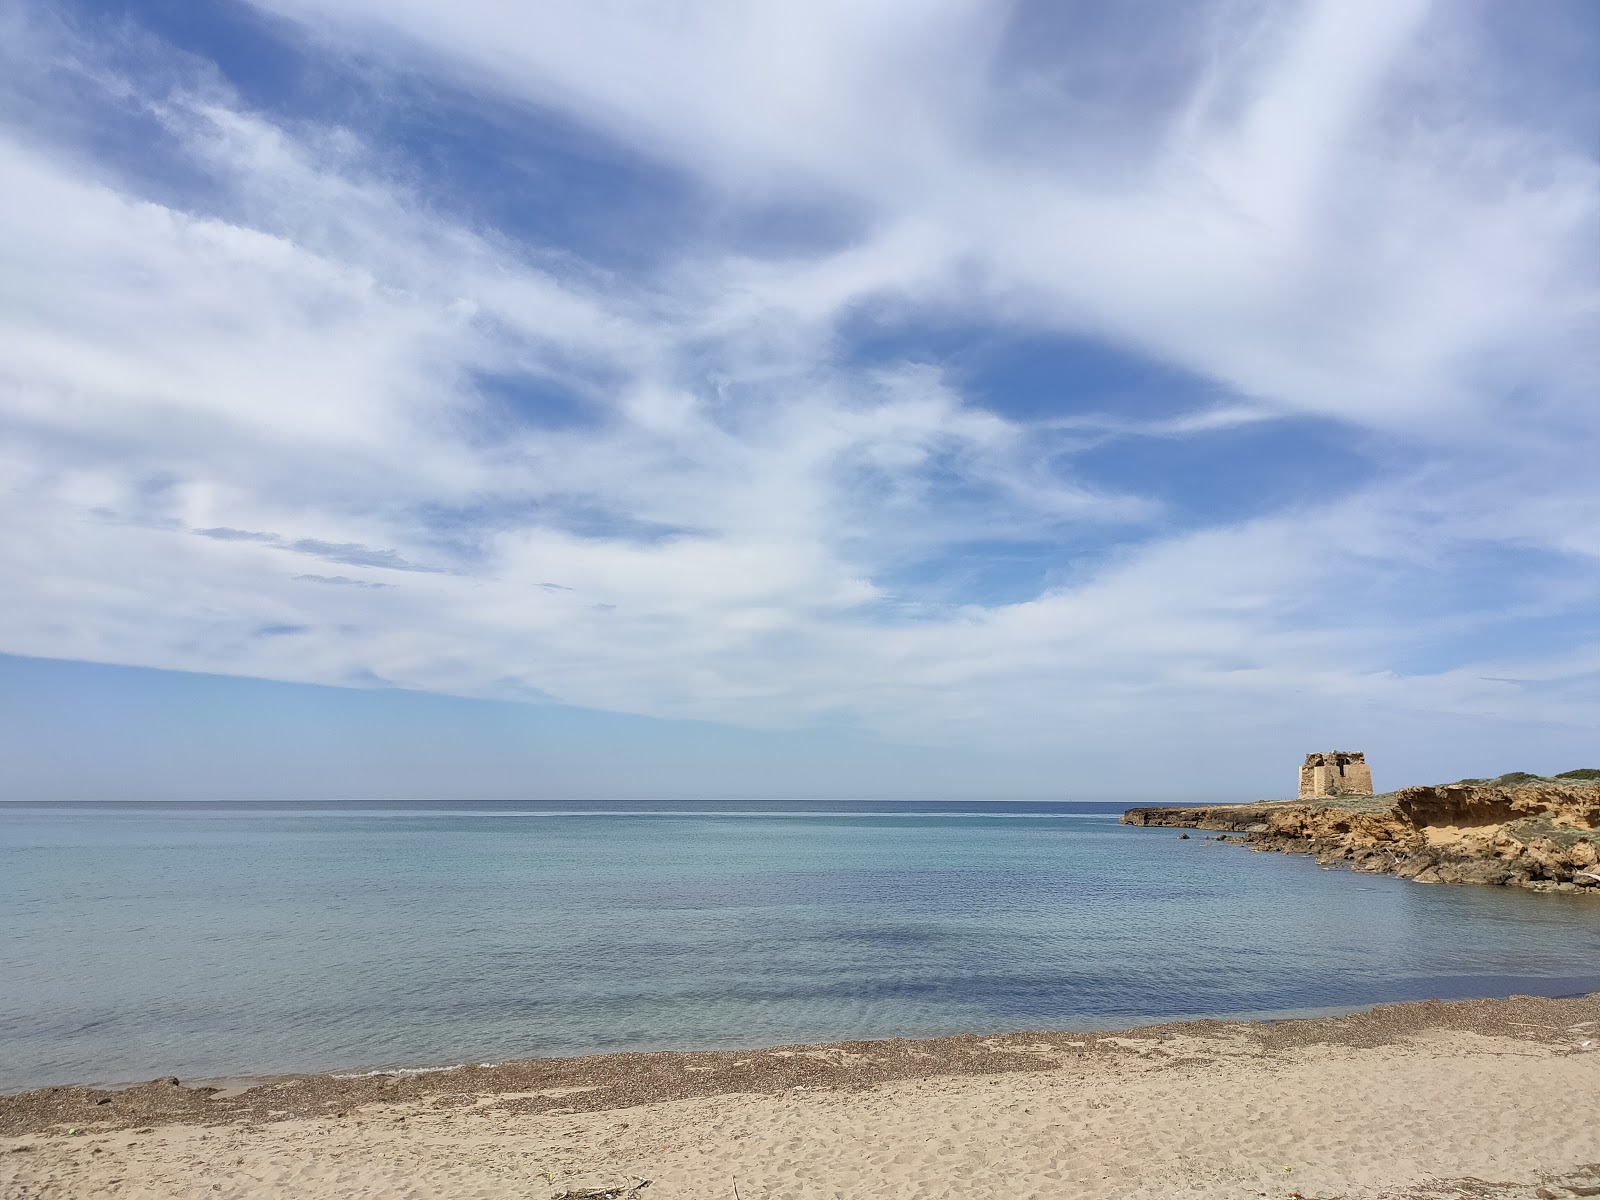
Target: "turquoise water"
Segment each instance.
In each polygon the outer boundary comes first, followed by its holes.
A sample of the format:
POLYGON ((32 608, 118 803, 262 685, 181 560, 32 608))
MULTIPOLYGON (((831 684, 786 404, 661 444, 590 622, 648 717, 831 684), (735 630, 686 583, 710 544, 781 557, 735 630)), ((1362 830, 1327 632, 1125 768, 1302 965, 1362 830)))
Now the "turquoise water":
POLYGON ((1108 1027, 1179 1016, 1277 1014, 1408 999, 1600 990, 1600 902, 1507 889, 1427 886, 1318 868, 1307 858, 1262 854, 1117 824, 1118 806, 1053 804, 656 802, 628 804, 0 804, 0 1087, 448 1063, 635 1048, 710 1047, 1009 1029, 1108 1027))

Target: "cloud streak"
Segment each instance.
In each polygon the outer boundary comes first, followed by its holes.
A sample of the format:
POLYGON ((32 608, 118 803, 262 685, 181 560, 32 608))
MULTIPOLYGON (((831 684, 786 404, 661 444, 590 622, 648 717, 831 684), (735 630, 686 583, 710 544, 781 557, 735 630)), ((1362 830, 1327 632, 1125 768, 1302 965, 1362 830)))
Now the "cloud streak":
POLYGON ((824 3, 785 13, 705 1, 649 14, 609 5, 260 0, 308 56, 365 45, 391 80, 428 80, 482 106, 510 104, 689 181, 738 238, 699 225, 645 270, 619 271, 474 214, 469 180, 450 195, 361 112, 405 100, 377 85, 366 110, 293 119, 244 102, 213 70, 149 41, 141 71, 117 65, 103 44, 32 9, 10 51, 54 66, 21 76, 0 151, 5 279, 3 563, 19 585, 0 619, 5 652, 479 695, 524 694, 617 711, 781 727, 844 722, 893 739, 1036 749, 1063 744, 1119 770, 1153 737, 1199 746, 1254 730, 1446 731, 1485 718, 1579 729, 1599 718, 1587 626, 1600 562, 1600 497, 1580 448, 1594 442, 1596 370, 1581 338, 1595 313, 1596 165, 1581 148, 1521 127, 1471 86, 1474 63, 1433 64, 1429 39, 1473 37, 1427 3, 1303 3, 1242 22, 1238 5, 1192 9, 1130 87, 1095 58, 1121 35, 1081 10, 1072 37, 1022 39, 1035 9, 965 1, 824 3), (1089 395, 1071 370, 1031 409, 1005 388, 981 390, 937 352, 999 331, 1167 366, 1203 381, 1208 394, 1089 395), (1128 448, 1161 443, 1209 496, 1235 471, 1281 455, 1293 487, 1212 520, 1128 448), (28 121, 44 110, 145 121, 166 172, 154 180, 63 125, 28 121), (355 575, 308 574, 295 558, 339 563, 355 575), (771 233, 781 209, 807 236, 771 233), (551 387, 571 409, 548 420, 551 387))

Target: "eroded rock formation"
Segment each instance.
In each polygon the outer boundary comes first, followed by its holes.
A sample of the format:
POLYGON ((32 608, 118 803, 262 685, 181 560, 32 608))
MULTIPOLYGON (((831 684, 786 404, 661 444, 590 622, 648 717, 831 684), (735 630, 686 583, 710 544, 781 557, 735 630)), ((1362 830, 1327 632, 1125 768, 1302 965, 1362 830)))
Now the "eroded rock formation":
POLYGON ((1377 797, 1341 797, 1315 801, 1270 801, 1244 805, 1129 809, 1121 819, 1126 824, 1182 827, 1219 831, 1256 849, 1311 854, 1321 863, 1347 862, 1356 870, 1388 873, 1422 882, 1463 882, 1519 885, 1544 890, 1600 890, 1600 784, 1537 780, 1510 784, 1478 782, 1412 787, 1377 797))

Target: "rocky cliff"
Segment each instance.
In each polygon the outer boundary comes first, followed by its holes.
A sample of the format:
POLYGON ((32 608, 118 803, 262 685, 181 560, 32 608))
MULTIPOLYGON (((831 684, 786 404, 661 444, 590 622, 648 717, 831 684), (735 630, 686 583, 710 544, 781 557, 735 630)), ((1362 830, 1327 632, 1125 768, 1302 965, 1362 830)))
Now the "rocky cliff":
POLYGON ((1540 779, 1513 783, 1469 781, 1456 784, 1412 787, 1377 797, 1342 797, 1311 801, 1270 801, 1242 805, 1129 809, 1121 818, 1124 824, 1221 830, 1225 840, 1245 842, 1253 849, 1312 854, 1322 863, 1348 862, 1355 870, 1388 873, 1422 882, 1463 882, 1518 885, 1543 890, 1600 890, 1600 784, 1540 779))

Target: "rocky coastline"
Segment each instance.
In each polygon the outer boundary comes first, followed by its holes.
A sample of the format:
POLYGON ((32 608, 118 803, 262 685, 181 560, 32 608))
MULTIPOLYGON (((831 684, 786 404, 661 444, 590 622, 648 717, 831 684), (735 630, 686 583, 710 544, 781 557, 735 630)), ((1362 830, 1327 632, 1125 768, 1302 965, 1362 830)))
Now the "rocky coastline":
POLYGON ((1124 812, 1122 824, 1217 831, 1219 840, 1242 843, 1255 850, 1313 855, 1321 865, 1344 864, 1357 871, 1389 874, 1421 883, 1471 883, 1518 886, 1544 891, 1600 893, 1600 781, 1507 777, 1500 780, 1410 787, 1382 795, 1202 806, 1138 807, 1124 812))

